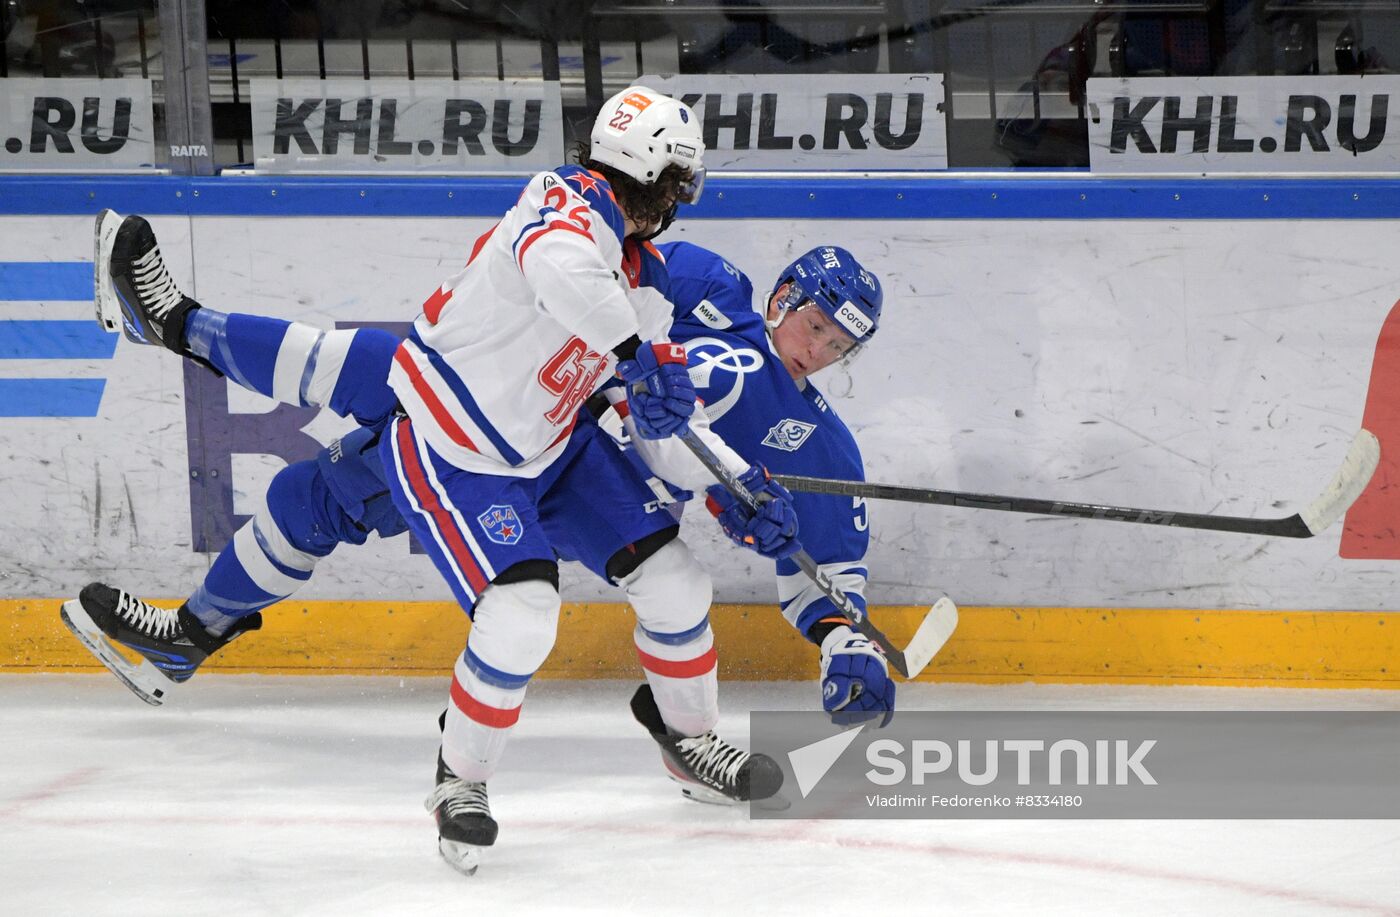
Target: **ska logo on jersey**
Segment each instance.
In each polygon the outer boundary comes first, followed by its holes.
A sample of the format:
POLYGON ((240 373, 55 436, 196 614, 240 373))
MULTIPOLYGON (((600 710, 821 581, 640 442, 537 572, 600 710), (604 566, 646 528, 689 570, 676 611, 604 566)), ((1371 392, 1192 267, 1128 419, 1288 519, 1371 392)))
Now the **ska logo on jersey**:
POLYGON ((770 429, 763 441, 763 445, 789 452, 796 452, 816 428, 813 424, 791 419, 784 419, 770 429))
POLYGON ((478 516, 477 520, 489 539, 496 544, 513 545, 519 542, 523 533, 523 524, 512 506, 492 505, 489 509, 478 516))

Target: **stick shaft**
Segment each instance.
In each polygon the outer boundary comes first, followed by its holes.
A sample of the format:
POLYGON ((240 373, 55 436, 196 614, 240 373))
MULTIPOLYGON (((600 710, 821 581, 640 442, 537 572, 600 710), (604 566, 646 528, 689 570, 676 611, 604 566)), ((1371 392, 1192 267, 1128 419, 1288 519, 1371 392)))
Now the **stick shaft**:
POLYGON ((1298 514, 1283 518, 1266 519, 1145 509, 1017 497, 791 475, 774 475, 774 479, 792 491, 848 496, 997 511, 1094 519, 1152 525, 1299 538, 1311 537, 1313 533, 1298 514))
MULTIPOLYGON (((838 610, 849 618, 857 629, 883 650, 890 664, 904 677, 910 677, 904 654, 888 637, 870 622, 868 618, 830 579, 804 549, 799 549, 791 558, 800 568, 836 606, 838 610)), ((752 510, 757 510, 760 502, 719 460, 703 441, 687 429, 678 436, 699 460, 733 496, 752 510)))

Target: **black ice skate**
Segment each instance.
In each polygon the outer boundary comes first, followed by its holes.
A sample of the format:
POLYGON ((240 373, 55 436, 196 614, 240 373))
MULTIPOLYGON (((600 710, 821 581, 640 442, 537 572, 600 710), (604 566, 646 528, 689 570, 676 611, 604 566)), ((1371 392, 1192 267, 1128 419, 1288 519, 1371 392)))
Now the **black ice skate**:
POLYGON ((79 599, 65 602, 60 611, 61 619, 90 652, 135 694, 150 705, 160 705, 170 684, 187 681, 206 658, 242 633, 259 629, 262 623, 260 614, 256 613, 240 620, 223 636, 211 636, 187 608, 164 609, 149 605, 129 593, 93 582, 81 591, 79 599), (118 650, 119 646, 138 653, 144 658, 138 663, 131 662, 118 650))
POLYGON ((425 802, 425 808, 434 815, 439 831, 439 850, 444 859, 455 869, 469 876, 477 872, 483 848, 494 845, 499 827, 491 815, 485 782, 469 782, 456 777, 439 753, 435 788, 425 802))
POLYGON ((186 317, 200 305, 179 290, 166 268, 153 231, 146 220, 138 216, 123 217, 110 210, 102 210, 96 221, 94 266, 95 298, 98 322, 109 331, 122 330, 127 339, 137 343, 163 346, 183 356, 190 356, 182 341, 186 317))
POLYGON ((632 697, 631 706, 635 717, 652 735, 661 748, 662 760, 671 778, 680 784, 684 795, 701 802, 728 804, 761 800, 771 797, 780 789, 783 778, 778 764, 766 755, 749 753, 727 743, 711 731, 695 737, 680 736, 670 731, 663 721, 649 685, 643 683, 632 697))

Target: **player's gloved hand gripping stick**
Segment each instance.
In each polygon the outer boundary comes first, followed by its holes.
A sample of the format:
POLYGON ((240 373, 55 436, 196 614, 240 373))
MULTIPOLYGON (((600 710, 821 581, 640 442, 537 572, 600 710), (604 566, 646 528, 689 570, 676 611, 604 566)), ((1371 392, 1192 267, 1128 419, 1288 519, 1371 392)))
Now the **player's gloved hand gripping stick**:
POLYGON ((620 345, 616 352, 622 357, 616 371, 628 385, 630 413, 636 424, 639 435, 648 439, 660 439, 671 435, 684 426, 695 408, 696 393, 687 370, 686 352, 683 345, 669 342, 658 343, 638 342, 634 338, 620 345))
MULTIPOLYGON (((859 631, 883 651, 891 666, 905 678, 913 678, 929 663, 951 635, 957 624, 957 609, 948 597, 940 598, 926 615, 908 646, 901 650, 833 583, 806 551, 799 548, 791 557, 859 631)), ((683 429, 678 435, 696 457, 732 495, 754 512, 758 511, 759 501, 719 460, 704 442, 688 429, 683 429)))

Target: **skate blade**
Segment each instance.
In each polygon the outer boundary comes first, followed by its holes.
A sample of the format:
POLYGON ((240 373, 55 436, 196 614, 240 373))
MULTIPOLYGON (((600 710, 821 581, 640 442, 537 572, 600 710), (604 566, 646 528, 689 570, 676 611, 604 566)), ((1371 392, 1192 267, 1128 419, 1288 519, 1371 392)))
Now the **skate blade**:
POLYGON ((108 268, 113 240, 123 220, 122 216, 109 209, 105 209, 97 216, 94 235, 94 301, 97 321, 108 332, 119 332, 122 327, 122 314, 108 268))
POLYGON ((439 837, 439 850, 444 860, 454 869, 466 876, 471 876, 476 873, 481 861, 483 848, 478 846, 439 837))
POLYGON ((680 786, 682 794, 687 798, 697 802, 711 805, 730 806, 742 805, 745 801, 732 798, 704 785, 682 780, 672 775, 667 775, 680 786))
POLYGON ((134 694, 151 706, 160 706, 171 682, 148 661, 143 660, 140 664, 133 664, 119 653, 77 600, 70 600, 63 603, 60 610, 61 620, 90 653, 96 658, 134 694))

